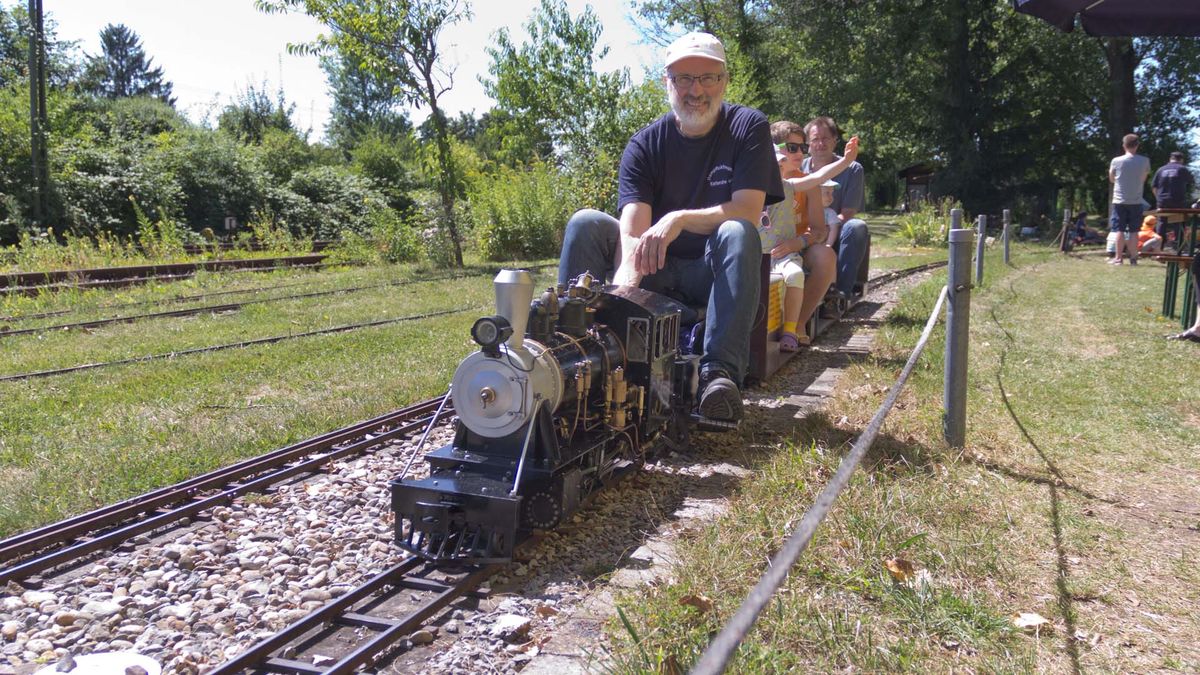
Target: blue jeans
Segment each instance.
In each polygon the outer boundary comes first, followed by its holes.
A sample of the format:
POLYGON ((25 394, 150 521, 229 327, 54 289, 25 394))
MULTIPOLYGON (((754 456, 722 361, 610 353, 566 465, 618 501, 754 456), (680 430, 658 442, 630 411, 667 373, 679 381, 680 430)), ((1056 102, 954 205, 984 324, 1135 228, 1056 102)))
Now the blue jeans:
MULTIPOLYGON (((667 255, 665 268, 643 278, 639 287, 669 296, 689 305, 707 305, 706 324, 701 369, 716 368, 726 370, 734 381, 740 383, 748 370, 751 327, 756 317, 760 290, 761 245, 757 229, 748 221, 730 220, 721 224, 708 238, 703 258, 685 259, 667 255)), ((575 213, 567 223, 559 270, 559 283, 564 284, 585 271, 600 279, 609 279, 614 271, 619 242, 619 223, 611 215, 586 208, 575 213)))
POLYGON ((863 262, 867 251, 868 237, 867 223, 860 219, 850 219, 841 226, 835 245, 837 257, 837 274, 834 288, 848 296, 851 294, 858 279, 859 270, 863 262))

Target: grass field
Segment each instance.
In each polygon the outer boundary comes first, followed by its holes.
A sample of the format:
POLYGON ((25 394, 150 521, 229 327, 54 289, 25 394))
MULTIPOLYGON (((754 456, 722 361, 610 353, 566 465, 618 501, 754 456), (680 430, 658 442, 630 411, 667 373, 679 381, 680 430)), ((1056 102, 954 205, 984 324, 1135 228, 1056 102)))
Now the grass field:
MULTIPOLYGON (((1163 273, 1161 265, 1113 268, 1097 257, 1068 258, 1018 246, 1012 270, 990 256, 984 285, 972 294, 967 448, 948 450, 941 439, 942 339, 934 340, 860 470, 727 671, 742 673, 817 672, 1195 671, 1200 668, 1200 576, 1193 565, 1200 546, 1200 386, 1195 378, 1196 345, 1165 342, 1178 323, 1156 318, 1163 273), (1026 611, 1050 620, 1035 632, 1014 627, 1012 617, 1026 611), (900 582, 886 569, 885 560, 912 562, 914 575, 900 582)), ((793 436, 781 439, 720 521, 684 539, 671 583, 627 596, 619 603, 628 625, 614 621, 617 671, 686 669, 731 615, 869 419, 914 343, 945 279, 944 272, 910 292, 881 330, 875 355, 850 367, 827 411, 805 419, 793 436), (703 614, 680 601, 698 595, 714 600, 714 610, 703 614)))

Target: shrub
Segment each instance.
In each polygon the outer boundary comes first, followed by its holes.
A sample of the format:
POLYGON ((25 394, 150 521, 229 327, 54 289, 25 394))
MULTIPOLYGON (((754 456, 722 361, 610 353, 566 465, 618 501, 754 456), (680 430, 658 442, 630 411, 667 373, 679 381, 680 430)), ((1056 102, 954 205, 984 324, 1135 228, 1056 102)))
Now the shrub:
MULTIPOLYGON (((345 229, 364 234, 370 230, 369 215, 375 210, 387 207, 385 199, 369 180, 342 167, 321 166, 297 171, 288 182, 286 189, 304 201, 288 198, 287 201, 272 205, 281 219, 295 232, 307 232, 319 238, 333 238, 345 229)), ((275 196, 284 196, 276 192, 275 196)))
POLYGON ((234 216, 244 223, 265 203, 270 177, 256 157, 254 148, 242 145, 228 135, 214 133, 205 129, 190 129, 155 137, 155 147, 145 163, 146 170, 173 177, 180 195, 177 211, 190 228, 198 231, 207 228, 222 230, 226 216, 234 216))
POLYGON ((93 132, 74 137, 52 147, 50 155, 54 197, 68 230, 96 234, 104 230, 122 236, 133 235, 138 229, 138 219, 130 200, 134 199, 153 211, 177 216, 181 193, 170 172, 163 171, 147 162, 148 150, 146 140, 129 138, 109 143, 93 132))
POLYGON ((288 228, 279 224, 269 210, 261 209, 255 211, 251 219, 247 224, 250 237, 241 237, 238 241, 239 247, 248 249, 251 242, 257 242, 262 249, 276 255, 299 255, 311 252, 312 248, 312 237, 298 236, 288 228))
POLYGON ((414 169, 418 162, 412 143, 406 139, 390 137, 373 130, 360 140, 351 152, 352 166, 360 173, 370 179, 385 196, 391 208, 403 211, 412 208, 414 203, 409 194, 417 185, 414 169))
POLYGON ((489 261, 550 256, 558 253, 566 220, 579 206, 570 179, 550 164, 538 162, 524 168, 501 167, 493 174, 484 176, 474 181, 468 197, 475 242, 481 255, 489 261))
MULTIPOLYGON (((407 219, 408 224, 419 237, 424 257, 435 266, 444 268, 456 265, 453 245, 446 222, 444 211, 439 194, 433 190, 419 190, 412 193, 416 206, 410 213, 407 219)), ((461 227, 465 220, 463 214, 465 207, 463 201, 458 201, 455 207, 457 221, 461 227)))
POLYGON ((137 241, 141 249, 148 258, 157 261, 166 261, 186 257, 185 244, 203 242, 201 238, 196 232, 191 232, 160 210, 158 220, 152 222, 131 196, 130 201, 138 223, 137 241))
POLYGON ((952 209, 962 207, 958 202, 950 199, 928 200, 917 204, 915 209, 900 216, 898 220, 898 235, 909 242, 911 247, 927 247, 944 242, 948 231, 948 220, 952 209))

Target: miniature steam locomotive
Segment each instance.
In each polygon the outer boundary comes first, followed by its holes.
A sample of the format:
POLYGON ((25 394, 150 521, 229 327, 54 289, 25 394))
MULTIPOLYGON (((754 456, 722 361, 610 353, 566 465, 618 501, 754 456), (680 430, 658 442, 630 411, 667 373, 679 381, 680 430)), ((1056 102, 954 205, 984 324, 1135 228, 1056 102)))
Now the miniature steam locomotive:
POLYGON ((656 447, 685 445, 690 428, 727 429, 736 426, 695 415, 699 357, 681 348, 681 319, 692 310, 669 298, 640 288, 595 286, 586 274, 568 288, 549 288, 535 299, 533 282, 527 271, 503 270, 495 279, 497 315, 478 319, 470 332, 480 349, 460 362, 449 391, 458 418, 453 442, 428 454, 429 476, 417 479, 398 479, 390 482, 397 543, 405 550, 432 561, 502 562, 511 559, 514 546, 531 530, 553 528, 576 509, 581 501, 621 470, 640 464, 656 447))

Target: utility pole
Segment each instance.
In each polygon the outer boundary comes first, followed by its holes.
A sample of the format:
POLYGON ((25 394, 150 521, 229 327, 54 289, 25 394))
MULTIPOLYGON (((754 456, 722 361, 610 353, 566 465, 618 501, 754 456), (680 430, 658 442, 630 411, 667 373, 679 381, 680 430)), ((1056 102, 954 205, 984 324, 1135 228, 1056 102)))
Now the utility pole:
POLYGON ((32 201, 31 208, 34 224, 41 225, 47 214, 49 172, 45 133, 48 122, 46 107, 46 56, 42 0, 28 0, 28 11, 30 23, 29 53, 30 127, 31 155, 32 201))

